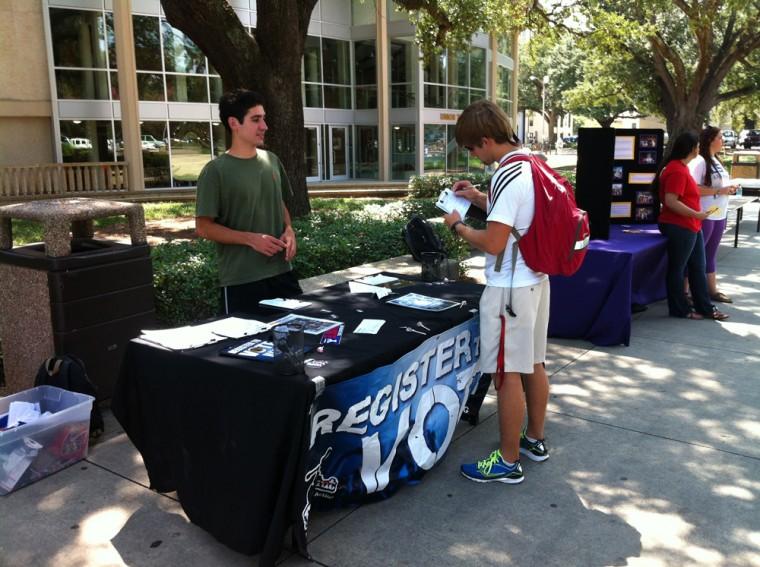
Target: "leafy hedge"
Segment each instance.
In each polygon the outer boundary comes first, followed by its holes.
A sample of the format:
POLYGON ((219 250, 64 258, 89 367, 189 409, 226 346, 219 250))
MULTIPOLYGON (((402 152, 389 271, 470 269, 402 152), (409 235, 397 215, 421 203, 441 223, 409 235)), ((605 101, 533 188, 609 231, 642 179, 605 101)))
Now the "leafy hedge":
MULTIPOLYGON (((450 174, 431 174, 420 176, 414 176, 410 178, 408 186, 410 191, 410 198, 422 199, 437 198, 443 188, 450 188, 456 181, 465 179, 469 181, 474 185, 480 185, 481 190, 485 190, 490 182, 493 173, 470 172, 472 173, 450 174)), ((567 178, 575 188, 576 178, 576 170, 574 166, 566 168, 557 168, 558 173, 567 178)))
MULTIPOLYGON (((438 216, 438 212, 431 200, 406 200, 393 202, 337 203, 334 209, 317 206, 309 218, 293 220, 294 228, 298 237, 299 247, 294 263, 295 276, 302 279, 405 254, 408 250, 401 236, 401 230, 411 214, 420 214, 425 217, 438 216)), ((187 242, 171 242, 152 247, 156 309, 159 320, 168 325, 180 325, 210 317, 219 313, 221 308, 217 284, 216 253, 214 244, 203 239, 187 242)), ((460 240, 454 238, 442 223, 436 223, 435 227, 451 257, 461 261, 469 255, 469 248, 460 240)))

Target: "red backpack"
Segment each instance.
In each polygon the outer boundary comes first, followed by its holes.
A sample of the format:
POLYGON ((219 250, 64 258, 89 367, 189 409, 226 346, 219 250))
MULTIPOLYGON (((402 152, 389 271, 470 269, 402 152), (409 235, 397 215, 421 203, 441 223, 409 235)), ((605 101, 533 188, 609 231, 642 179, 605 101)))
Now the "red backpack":
MULTIPOLYGON (((590 238, 590 227, 587 213, 577 207, 572 185, 543 161, 534 155, 516 154, 503 161, 499 167, 519 161, 526 161, 530 163, 534 188, 535 204, 534 218, 528 230, 522 236, 513 226, 512 233, 516 240, 512 253, 513 274, 517 256, 517 246, 522 254, 526 264, 531 270, 548 274, 568 276, 574 274, 580 267, 585 257, 590 238)), ((500 272, 504 251, 497 258, 495 269, 500 272)))

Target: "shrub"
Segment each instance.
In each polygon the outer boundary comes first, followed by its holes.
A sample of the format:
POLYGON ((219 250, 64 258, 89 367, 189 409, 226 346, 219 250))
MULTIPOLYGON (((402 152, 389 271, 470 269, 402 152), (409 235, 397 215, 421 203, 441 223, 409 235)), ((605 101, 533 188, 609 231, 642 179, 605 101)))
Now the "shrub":
POLYGON ((465 172, 452 174, 431 174, 411 177, 408 185, 410 192, 410 197, 415 198, 437 198, 443 188, 449 188, 457 181, 463 179, 469 180, 473 184, 480 184, 485 188, 490 180, 492 173, 474 172, 466 173, 465 172))
POLYGON ((170 326, 183 324, 211 317, 219 313, 221 309, 216 263, 216 253, 214 243, 204 240, 168 242, 151 248, 156 314, 160 321, 170 326))

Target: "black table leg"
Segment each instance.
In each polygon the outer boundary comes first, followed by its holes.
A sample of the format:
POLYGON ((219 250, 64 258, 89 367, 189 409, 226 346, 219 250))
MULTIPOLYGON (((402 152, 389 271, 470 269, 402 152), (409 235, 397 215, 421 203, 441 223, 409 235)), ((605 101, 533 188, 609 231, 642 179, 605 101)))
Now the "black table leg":
POLYGON ((734 248, 738 248, 738 240, 740 223, 742 219, 743 213, 743 207, 738 207, 736 210, 736 218, 735 229, 734 248))

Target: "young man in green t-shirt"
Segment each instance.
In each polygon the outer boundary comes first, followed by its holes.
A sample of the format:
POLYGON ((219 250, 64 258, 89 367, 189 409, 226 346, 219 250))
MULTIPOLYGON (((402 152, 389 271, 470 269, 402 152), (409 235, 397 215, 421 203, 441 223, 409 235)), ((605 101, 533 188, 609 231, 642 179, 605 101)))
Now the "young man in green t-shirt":
POLYGON ((231 134, 231 144, 228 150, 205 166, 197 181, 196 234, 217 243, 220 284, 224 313, 241 312, 255 313, 259 310, 258 303, 261 299, 291 297, 303 293, 289 263, 296 254, 297 247, 289 213, 283 199, 283 191, 293 192, 281 163, 274 153, 261 149, 267 128, 262 97, 253 91, 239 89, 224 94, 219 101, 220 120, 231 134))

